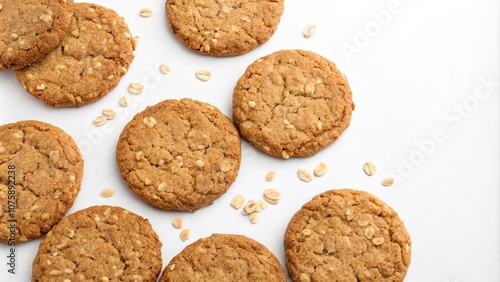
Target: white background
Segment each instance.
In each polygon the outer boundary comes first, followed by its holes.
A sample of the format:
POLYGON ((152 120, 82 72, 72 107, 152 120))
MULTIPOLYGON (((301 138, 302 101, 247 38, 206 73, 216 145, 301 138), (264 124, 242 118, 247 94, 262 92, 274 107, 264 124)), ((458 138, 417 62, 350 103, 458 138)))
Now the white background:
MULTIPOLYGON (((274 36, 262 46, 242 56, 227 58, 206 57, 188 50, 173 37, 167 27, 163 1, 96 1, 100 5, 114 9, 127 20, 133 36, 141 36, 130 71, 122 79, 120 85, 100 101, 80 108, 56 109, 47 107, 24 91, 11 71, 0 72, 0 124, 27 119, 41 120, 62 128, 75 139, 84 154, 85 170, 81 192, 69 213, 96 204, 119 205, 149 219, 163 243, 163 266, 189 243, 213 233, 235 233, 247 235, 267 246, 284 265, 283 236, 288 221, 301 206, 315 195, 325 190, 348 187, 371 192, 393 207, 404 221, 413 241, 412 261, 405 281, 463 282, 500 280, 499 110, 499 2, 494 0, 412 0, 370 0, 358 1, 336 0, 287 0, 281 22, 274 36), (333 61, 348 77, 356 105, 351 125, 337 142, 310 158, 283 160, 264 155, 243 140, 240 175, 228 191, 212 205, 192 213, 165 212, 148 206, 129 191, 120 177, 115 161, 115 146, 121 130, 134 114, 164 99, 188 97, 211 103, 230 117, 233 87, 248 65, 260 57, 279 50, 297 48, 311 50, 333 61), (261 221, 255 225, 228 204, 234 195, 241 194, 247 198, 260 199, 265 188, 278 188, 283 195, 280 203, 261 212, 261 221), (302 182, 295 176, 298 168, 312 169, 322 161, 329 166, 328 174, 309 183, 302 182), (105 107, 119 111, 117 118, 99 129, 91 123, 105 107), (176 217, 183 218, 185 227, 192 230, 191 239, 184 243, 170 223, 176 217), (130 82, 142 83, 147 87, 141 96, 133 96, 126 91, 130 82), (371 161, 379 167, 376 176, 366 177, 361 168, 365 161, 371 161), (202 69, 212 70, 213 77, 207 82, 199 81, 193 73, 202 69), (302 36, 303 27, 317 24, 317 34, 308 40, 302 36), (116 188, 116 195, 106 199, 99 196, 100 191, 106 187, 116 188), (379 185, 385 176, 395 176, 396 184, 389 188, 379 185), (131 106, 122 109, 117 102, 124 95, 131 96, 131 106), (270 169, 278 173, 275 181, 267 184, 263 178, 270 169), (146 6, 153 9, 153 17, 142 18, 138 11, 146 6), (163 77, 158 70, 159 63, 170 65, 171 73, 163 77)), ((30 281, 32 264, 40 239, 16 246, 16 275, 7 274, 7 245, 0 246, 0 281, 30 281)))

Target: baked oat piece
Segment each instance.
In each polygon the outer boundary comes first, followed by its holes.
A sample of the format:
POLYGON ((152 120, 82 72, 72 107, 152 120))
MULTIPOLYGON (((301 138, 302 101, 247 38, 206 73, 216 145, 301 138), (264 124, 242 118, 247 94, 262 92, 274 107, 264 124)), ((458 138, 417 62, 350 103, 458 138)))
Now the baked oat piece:
POLYGON ((42 240, 32 266, 32 282, 52 281, 130 281, 155 282, 160 273, 162 266, 161 248, 162 244, 148 220, 120 207, 106 206, 93 206, 74 213, 62 219, 42 240))
POLYGON ((72 206, 80 190, 83 174, 83 160, 79 149, 72 138, 61 129, 47 123, 32 121, 21 121, 0 126, 0 243, 23 242, 40 237, 49 231, 65 214, 72 206))
POLYGON ((260 243, 248 237, 242 235, 224 234, 214 234, 208 237, 197 241, 187 246, 183 251, 173 258, 165 268, 158 282, 189 281, 221 282, 228 281, 286 281, 284 270, 273 253, 260 243))
POLYGON ((301 50, 281 50, 257 60, 249 66, 237 83, 233 95, 233 119, 242 136, 261 150, 273 156, 286 159, 293 157, 307 157, 315 154, 336 140, 350 124, 351 116, 354 105, 350 88, 347 79, 336 67, 334 63, 313 52, 301 50))
POLYGON ((229 187, 236 179, 240 165, 241 153, 240 139, 236 129, 229 119, 216 108, 206 103, 188 99, 166 100, 148 108, 134 117, 124 128, 119 139, 116 152, 116 160, 122 176, 129 188, 136 194, 152 205, 163 210, 194 211, 209 204, 226 192, 229 187))
POLYGON ((0 0, 0 71, 3 68, 18 69, 27 66, 41 59, 46 55, 54 50, 65 36, 69 28, 73 11, 73 0, 0 0))
POLYGON ((411 255, 411 239, 402 221, 394 210, 381 200, 366 192, 347 189, 327 191, 316 196, 302 207, 291 219, 285 233, 284 242, 287 269, 293 281, 403 281, 410 263, 411 255))
POLYGON ((81 106, 97 101, 118 85, 120 79, 127 71, 134 57, 135 43, 125 22, 115 11, 95 4, 83 3, 76 3, 74 7, 74 12, 69 31, 59 46, 42 60, 26 68, 16 71, 17 78, 21 84, 28 92, 41 101, 51 107, 62 107, 81 106))
POLYGON ((224 1, 214 0, 166 0, 166 13, 170 29, 181 42, 190 49, 205 55, 220 56, 233 56, 243 54, 252 50, 266 42, 273 35, 277 28, 284 10, 284 0, 228 0, 224 1))

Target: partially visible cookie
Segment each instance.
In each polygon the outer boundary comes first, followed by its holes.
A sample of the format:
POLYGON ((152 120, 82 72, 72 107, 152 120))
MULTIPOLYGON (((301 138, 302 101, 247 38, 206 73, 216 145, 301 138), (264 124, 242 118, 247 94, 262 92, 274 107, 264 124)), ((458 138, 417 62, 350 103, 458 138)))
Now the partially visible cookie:
POLYGON ((302 207, 291 219, 285 233, 284 242, 287 269, 293 281, 403 281, 410 263, 411 255, 411 240, 403 222, 395 211, 381 200, 366 192, 347 189, 327 191, 316 196, 302 207))
POLYGON ((120 79, 127 71, 134 57, 135 43, 123 18, 118 15, 115 11, 95 4, 83 3, 76 3, 74 7, 74 12, 69 31, 59 46, 42 60, 26 68, 16 71, 17 78, 23 87, 36 98, 48 105, 54 107, 62 107, 81 106, 97 101, 118 85, 120 79))
POLYGON ((119 207, 107 206, 93 206, 74 213, 62 219, 42 240, 32 266, 32 282, 51 281, 132 281, 155 282, 160 273, 162 266, 161 248, 162 244, 148 220, 138 215, 119 207))
POLYGON ((73 0, 45 0, 41 1, 31 0, 1 0, 0 5, 0 71, 2 67, 13 69, 18 69, 29 65, 41 59, 57 47, 68 31, 73 11, 73 0))
POLYGON ((242 136, 258 148, 273 156, 286 159, 293 157, 307 157, 315 154, 336 140, 350 124, 351 116, 354 105, 352 99, 352 94, 346 77, 337 69, 335 64, 327 59, 311 51, 297 50, 281 50, 257 60, 249 66, 237 83, 233 95, 233 119, 242 136))
POLYGON ((131 190, 151 205, 164 210, 189 211, 193 212, 198 209, 209 204, 226 192, 237 177, 240 165, 241 153, 241 146, 238 132, 230 120, 216 108, 206 103, 188 99, 166 100, 148 108, 138 114, 126 125, 121 134, 117 145, 116 160, 122 176, 131 190))
POLYGON ((208 282, 237 281, 286 281, 284 270, 274 254, 263 245, 253 239, 242 235, 224 234, 214 234, 209 237, 197 241, 187 246, 183 251, 173 258, 165 268, 160 278, 159 282, 183 281, 204 281, 208 282))
POLYGON ((276 30, 284 10, 284 0, 228 0, 224 1, 208 0, 166 0, 166 12, 169 26, 174 35, 187 47, 204 55, 221 56, 231 56, 243 54, 252 50, 269 40, 276 30))
POLYGON ((73 139, 61 129, 52 125, 37 121, 21 121, 0 126, 0 243, 23 242, 41 237, 51 229, 65 214, 72 206, 80 190, 83 173, 83 166, 84 162, 77 146, 73 139))

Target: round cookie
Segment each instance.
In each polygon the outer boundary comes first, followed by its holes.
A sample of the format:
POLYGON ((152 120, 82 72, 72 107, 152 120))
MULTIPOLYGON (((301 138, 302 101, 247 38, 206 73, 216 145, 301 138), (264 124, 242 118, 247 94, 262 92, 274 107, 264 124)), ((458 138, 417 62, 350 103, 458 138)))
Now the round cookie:
POLYGON ((41 59, 57 47, 66 34, 68 30, 73 12, 73 0, 1 0, 0 5, 0 71, 2 67, 13 69, 18 69, 29 65, 41 59))
POLYGON ((155 282, 162 268, 161 243, 148 220, 120 207, 106 206, 93 206, 74 213, 62 219, 42 240, 32 266, 32 282, 53 281, 131 281, 155 282))
POLYGON ((211 203, 227 191, 238 175, 241 157, 241 144, 237 130, 228 118, 217 109, 209 104, 189 99, 166 100, 148 108, 138 114, 126 125, 121 134, 117 146, 116 157, 120 172, 128 187, 136 194, 153 206, 165 210, 188 211, 192 212, 211 203))
POLYGON ((336 140, 349 125, 354 107, 351 91, 345 76, 336 68, 335 64, 313 52, 301 50, 282 50, 259 59, 250 65, 238 81, 233 94, 233 118, 242 136, 258 148, 273 156, 286 159, 293 157, 307 157, 315 154, 336 140))
POLYGON ((277 28, 284 10, 284 0, 228 0, 224 1, 208 0, 199 1, 185 0, 166 0, 166 12, 169 26, 174 35, 187 47, 204 55, 221 56, 233 56, 243 54, 252 50, 269 40, 277 28))
POLYGON ((289 274, 294 281, 403 281, 410 263, 411 255, 411 239, 402 221, 394 210, 381 200, 366 192, 347 189, 327 191, 316 196, 302 207, 291 219, 285 232, 284 241, 286 264, 289 274))
POLYGON ((79 149, 72 138, 61 129, 52 125, 37 121, 21 121, 0 126, 0 242, 8 244, 15 242, 23 242, 40 237, 49 231, 65 214, 72 206, 80 190, 83 174, 83 161, 79 149))
POLYGON ((60 45, 43 59, 26 68, 16 71, 17 79, 28 92, 41 101, 49 106, 58 107, 82 106, 97 101, 118 85, 120 79, 127 71, 134 57, 135 43, 123 18, 118 15, 115 11, 95 4, 83 3, 76 3, 74 7, 74 12, 69 31, 60 45))
POLYGON ((209 237, 197 241, 187 246, 183 251, 173 258, 165 268, 160 278, 159 282, 181 281, 204 281, 208 282, 212 281, 216 282, 225 281, 286 281, 284 270, 273 253, 260 243, 252 239, 242 235, 224 234, 214 234, 209 237))

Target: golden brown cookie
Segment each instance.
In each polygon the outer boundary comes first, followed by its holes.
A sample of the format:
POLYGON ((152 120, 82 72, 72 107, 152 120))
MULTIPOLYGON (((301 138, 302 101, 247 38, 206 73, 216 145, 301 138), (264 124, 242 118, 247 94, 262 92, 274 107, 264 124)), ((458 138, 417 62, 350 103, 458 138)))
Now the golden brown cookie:
POLYGON ((187 246, 183 251, 173 258, 165 268, 159 282, 188 281, 222 282, 227 281, 267 281, 286 282, 284 270, 273 253, 260 243, 248 237, 242 235, 224 234, 214 234, 209 237, 197 241, 187 246))
POLYGON ((40 237, 49 231, 65 214, 72 206, 80 190, 83 173, 83 160, 75 141, 61 129, 52 125, 37 121, 21 121, 0 126, 0 242, 10 244, 17 242, 23 242, 40 237))
POLYGON ((53 281, 132 281, 155 282, 160 273, 162 266, 161 248, 162 244, 148 220, 120 207, 106 206, 93 206, 74 213, 62 219, 42 240, 32 266, 32 282, 53 281))
POLYGON ((403 222, 395 211, 381 200, 366 192, 347 189, 327 191, 316 196, 302 207, 291 219, 285 233, 284 242, 287 269, 293 281, 403 281, 410 263, 411 255, 411 240, 403 222))
POLYGON ((46 55, 54 50, 65 36, 69 28, 73 11, 73 0, 0 0, 0 71, 4 67, 12 69, 18 69, 29 65, 41 59, 46 55))
POLYGON ((198 209, 211 203, 225 192, 237 177, 240 165, 241 153, 240 139, 236 129, 229 119, 216 108, 206 103, 188 99, 166 100, 148 108, 134 117, 124 128, 119 139, 116 152, 116 159, 122 176, 131 190, 150 204, 158 208, 166 210, 189 211, 193 212, 198 209))
POLYGON ((250 65, 238 81, 233 94, 233 119, 242 136, 258 148, 271 155, 286 159, 293 157, 307 157, 315 154, 336 140, 350 124, 351 116, 354 105, 352 99, 352 94, 346 77, 337 69, 334 63, 313 52, 301 50, 282 50, 259 59, 250 65))
POLYGON ((187 47, 204 55, 221 56, 231 56, 243 54, 252 50, 269 40, 277 28, 284 10, 284 0, 228 0, 224 1, 210 0, 166 0, 166 12, 169 26, 174 35, 187 47))
POLYGON ((26 90, 42 102, 53 107, 59 107, 82 106, 96 101, 101 98, 118 85, 120 79, 127 71, 134 57, 133 51, 135 47, 135 43, 123 18, 118 15, 115 11, 95 4, 83 3, 76 3, 74 7, 74 12, 69 31, 59 46, 42 60, 26 68, 16 71, 17 79, 26 90))

